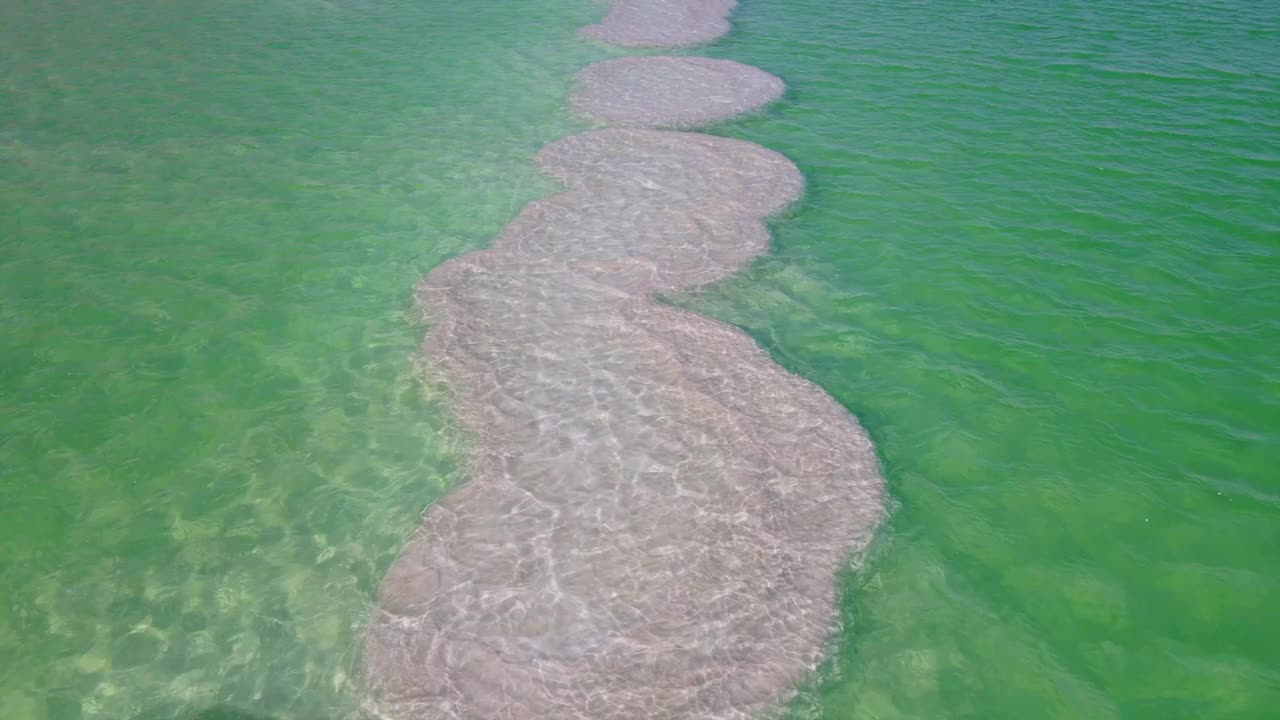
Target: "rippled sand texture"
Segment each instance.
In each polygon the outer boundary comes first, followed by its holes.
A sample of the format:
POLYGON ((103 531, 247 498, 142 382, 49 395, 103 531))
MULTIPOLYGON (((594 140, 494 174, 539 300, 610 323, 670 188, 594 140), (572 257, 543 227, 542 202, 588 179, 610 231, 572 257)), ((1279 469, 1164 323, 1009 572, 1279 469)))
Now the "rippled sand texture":
POLYGON ((736 0, 614 0, 607 16, 599 23, 583 28, 583 36, 623 47, 663 47, 668 48, 687 47, 713 41, 729 31, 728 15, 737 4, 736 0))
POLYGON ((570 102, 576 113, 612 124, 655 127, 692 127, 724 120, 759 108, 779 98, 785 89, 780 79, 757 68, 728 60, 692 57, 645 56, 621 58, 593 64, 578 74, 578 90, 570 102))
MULTIPOLYGON (((490 249, 438 267, 419 288, 419 301, 434 323, 424 351, 457 391, 457 413, 476 434, 469 480, 431 509, 383 581, 380 609, 367 637, 366 666, 376 714, 399 720, 572 718, 578 720, 745 719, 778 702, 817 661, 834 624, 835 577, 852 550, 865 545, 882 516, 882 483, 872 445, 854 418, 819 388, 779 368, 750 338, 731 326, 654 303, 654 293, 698 286, 730 274, 768 246, 763 219, 798 199, 804 186, 800 173, 786 157, 748 142, 655 129, 609 128, 565 138, 539 152, 541 169, 566 184, 568 192, 528 205, 490 249)), ((625 98, 626 122, 666 125, 719 118, 725 103, 706 92, 709 74, 664 60, 654 65, 663 82, 621 82, 616 93, 603 84, 613 70, 586 72, 592 98, 625 98)), ((780 83, 760 71, 736 64, 716 64, 734 108, 753 108, 780 94, 780 83)))

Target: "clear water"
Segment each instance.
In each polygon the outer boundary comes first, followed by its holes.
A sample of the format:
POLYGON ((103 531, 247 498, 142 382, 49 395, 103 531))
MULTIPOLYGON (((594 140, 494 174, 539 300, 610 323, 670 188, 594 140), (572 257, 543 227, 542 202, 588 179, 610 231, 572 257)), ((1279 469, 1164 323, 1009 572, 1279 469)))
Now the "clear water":
POLYGON ((347 713, 355 642, 383 572, 424 508, 454 478, 459 445, 438 392, 417 381, 412 360, 423 333, 410 303, 415 282, 446 258, 486 244, 526 201, 551 190, 530 161, 537 148, 576 129, 561 111, 574 72, 604 53, 577 41, 575 31, 598 13, 591 4, 171 1, 59 3, 22 1, 0 5, 0 328, 0 719, 171 718, 221 705, 279 718, 333 720, 347 713))
MULTIPOLYGON (((745 0, 728 39, 698 52, 752 63, 789 81, 789 96, 765 113, 717 129, 788 154, 809 175, 808 197, 775 227, 775 252, 735 279, 677 303, 741 324, 785 365, 820 383, 858 414, 880 446, 896 509, 865 570, 847 578, 846 623, 828 666, 792 706, 793 718, 1268 718, 1280 700, 1280 332, 1280 5, 1269 0, 877 3, 745 0)), ((0 5, 0 718, 189 718, 216 706, 276 720, 334 720, 350 713, 355 642, 380 577, 423 507, 455 480, 462 445, 441 390, 418 381, 412 355, 423 332, 410 306, 412 283, 446 258, 485 245, 527 200, 552 191, 530 162, 539 146, 577 129, 563 109, 573 72, 614 52, 575 38, 602 10, 590 0, 547 2, 17 0, 0 5)))

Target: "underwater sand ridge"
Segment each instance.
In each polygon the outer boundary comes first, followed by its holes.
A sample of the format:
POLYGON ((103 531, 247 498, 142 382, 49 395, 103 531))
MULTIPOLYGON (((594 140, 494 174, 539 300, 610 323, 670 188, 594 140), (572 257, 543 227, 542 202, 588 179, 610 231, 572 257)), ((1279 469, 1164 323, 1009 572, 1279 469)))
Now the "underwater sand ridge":
POLYGON ((642 56, 620 58, 591 64, 577 75, 578 87, 570 102, 572 109, 580 115, 615 125, 676 128, 701 126, 728 119, 762 107, 780 97, 786 87, 780 79, 760 69, 729 60, 694 57, 642 56))
POLYGON ((614 0, 605 18, 601 22, 583 28, 582 36, 621 47, 683 48, 710 42, 727 33, 730 28, 728 16, 737 4, 737 0, 614 0))
MULTIPOLYGON (((383 580, 378 610, 367 631, 364 661, 371 714, 393 720, 695 720, 747 720, 778 704, 817 663, 836 625, 836 577, 884 518, 884 490, 873 446, 855 418, 817 386, 782 369, 749 337, 735 327, 657 303, 658 293, 693 288, 732 274, 769 246, 764 220, 801 197, 803 177, 787 157, 745 141, 656 128, 707 123, 758 107, 782 94, 781 81, 748 65, 629 58, 588 67, 571 104, 576 112, 619 124, 554 141, 537 154, 541 169, 567 186, 561 194, 529 203, 490 248, 452 260, 429 274, 418 289, 418 302, 432 324, 422 351, 454 391, 456 414, 475 437, 465 482, 430 508, 383 580)), ((589 37, 711 38, 733 2, 621 1, 589 37), (691 18, 688 29, 671 25, 671 18, 691 18)))

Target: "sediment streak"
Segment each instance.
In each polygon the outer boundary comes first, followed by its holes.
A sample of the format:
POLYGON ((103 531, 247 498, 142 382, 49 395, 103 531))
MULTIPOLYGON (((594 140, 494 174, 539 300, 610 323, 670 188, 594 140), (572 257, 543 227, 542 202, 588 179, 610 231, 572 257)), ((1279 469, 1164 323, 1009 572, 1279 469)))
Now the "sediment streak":
MULTIPOLYGON (((803 177, 786 157, 748 142, 655 128, 700 125, 762 106, 782 93, 782 82, 758 69, 726 61, 646 57, 608 61, 584 70, 571 106, 579 113, 616 126, 557 140, 537 155, 542 170, 565 184, 566 192, 529 204, 488 251, 472 253, 437 268, 419 286, 418 299, 432 324, 423 352, 456 392, 456 412, 475 437, 466 482, 430 508, 386 576, 364 648, 370 712, 393 720, 745 720, 774 705, 817 663, 836 622, 835 579, 852 552, 865 546, 883 517, 883 486, 872 444, 854 418, 819 388, 777 366, 750 338, 732 326, 655 303, 656 293, 696 287, 733 273, 768 247, 764 219, 799 198, 803 177)), ((584 30, 586 36, 626 45, 683 45, 710 40, 726 31, 729 0, 619 0, 603 23, 584 30)))

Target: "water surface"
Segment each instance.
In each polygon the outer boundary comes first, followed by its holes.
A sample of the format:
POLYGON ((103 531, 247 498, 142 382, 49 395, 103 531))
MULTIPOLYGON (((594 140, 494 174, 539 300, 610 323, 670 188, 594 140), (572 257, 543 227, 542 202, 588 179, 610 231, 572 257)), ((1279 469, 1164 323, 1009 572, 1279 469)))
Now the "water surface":
MULTIPOLYGON (((1280 10, 1274 2, 983 2, 875 3, 745 0, 725 41, 696 52, 753 64, 788 81, 788 96, 764 113, 716 129, 789 155, 808 177, 807 197, 774 227, 774 251, 742 275, 678 304, 742 325, 788 367, 819 383, 859 416, 879 446, 896 508, 864 572, 849 575, 843 604, 847 623, 828 666, 793 705, 794 718, 1267 718, 1280 703, 1280 631, 1270 618, 1280 597, 1280 212, 1280 10)), ((190 717, 217 705, 280 720, 340 719, 351 708, 350 657, 378 581, 423 507, 455 478, 461 443, 440 390, 417 380, 411 358, 423 333, 410 308, 412 284, 449 257, 487 245, 527 201, 553 191, 531 162, 541 145, 579 129, 564 108, 574 72, 616 52, 578 40, 576 30, 602 15, 594 2, 16 2, 0 6, 0 575, 0 716, 22 720, 190 717)))

